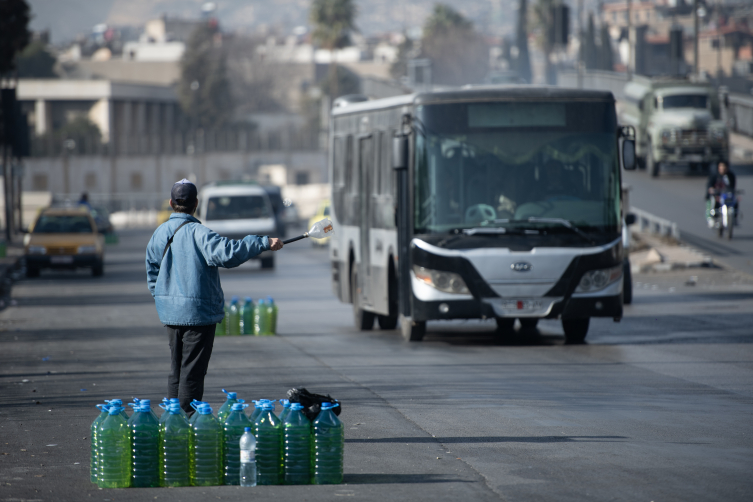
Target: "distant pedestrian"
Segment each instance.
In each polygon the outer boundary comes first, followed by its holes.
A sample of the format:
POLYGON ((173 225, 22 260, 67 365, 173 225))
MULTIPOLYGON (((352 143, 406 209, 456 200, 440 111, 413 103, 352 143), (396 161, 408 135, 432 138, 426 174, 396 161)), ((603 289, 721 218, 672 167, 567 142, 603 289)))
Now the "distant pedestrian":
POLYGON ((154 299, 160 320, 166 327, 171 354, 171 368, 168 380, 168 398, 179 398, 182 409, 190 415, 194 410, 189 406, 193 399, 202 400, 204 381, 212 351, 216 325, 224 319, 224 295, 221 287, 218 267, 234 268, 266 250, 276 251, 283 247, 282 241, 276 238, 249 235, 238 241, 222 237, 201 224, 193 215, 198 205, 196 186, 185 178, 173 186, 169 203, 175 212, 154 233, 146 248, 146 266, 148 287, 154 299))
POLYGON ((89 210, 93 209, 89 201, 88 194, 87 192, 83 192, 80 197, 78 204, 81 206, 86 206, 89 210))

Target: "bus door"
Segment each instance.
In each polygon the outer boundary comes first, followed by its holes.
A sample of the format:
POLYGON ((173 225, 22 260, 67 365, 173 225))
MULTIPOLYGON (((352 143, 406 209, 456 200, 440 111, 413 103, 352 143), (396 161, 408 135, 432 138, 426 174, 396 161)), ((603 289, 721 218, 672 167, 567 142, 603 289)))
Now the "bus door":
POLYGON ((370 135, 365 137, 361 137, 359 141, 359 160, 358 165, 360 184, 359 190, 360 196, 360 216, 359 220, 360 232, 360 261, 358 274, 361 291, 362 304, 372 305, 371 284, 370 228, 372 219, 373 204, 371 195, 373 179, 373 137, 370 135))

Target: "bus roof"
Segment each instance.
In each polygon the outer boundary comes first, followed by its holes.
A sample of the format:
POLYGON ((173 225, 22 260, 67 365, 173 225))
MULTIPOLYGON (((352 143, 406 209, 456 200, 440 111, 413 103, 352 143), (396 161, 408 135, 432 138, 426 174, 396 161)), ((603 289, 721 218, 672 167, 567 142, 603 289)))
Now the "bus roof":
POLYGON ((332 115, 337 116, 402 106, 488 100, 518 101, 533 100, 577 100, 614 102, 614 97, 611 92, 590 90, 572 89, 548 86, 521 85, 511 86, 499 86, 489 85, 438 91, 409 94, 394 97, 358 102, 332 109, 332 115))

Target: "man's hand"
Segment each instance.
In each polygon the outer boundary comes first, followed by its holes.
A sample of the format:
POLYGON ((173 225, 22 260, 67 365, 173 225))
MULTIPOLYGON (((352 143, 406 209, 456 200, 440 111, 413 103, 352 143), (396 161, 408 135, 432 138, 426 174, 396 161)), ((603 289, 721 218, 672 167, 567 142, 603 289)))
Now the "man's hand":
POLYGON ((283 248, 283 244, 282 239, 269 237, 269 240, 270 250, 275 251, 279 250, 283 248))

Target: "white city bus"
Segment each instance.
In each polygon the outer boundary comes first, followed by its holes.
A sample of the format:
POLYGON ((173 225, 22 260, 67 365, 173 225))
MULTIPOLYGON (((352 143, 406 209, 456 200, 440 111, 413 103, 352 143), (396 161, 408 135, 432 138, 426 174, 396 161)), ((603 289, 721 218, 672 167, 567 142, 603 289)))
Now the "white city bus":
POLYGON ((520 86, 516 87, 483 87, 423 93, 370 101, 356 95, 338 99, 331 115, 329 164, 332 193, 331 217, 338 230, 330 242, 333 288, 340 301, 352 303, 356 327, 368 331, 377 320, 381 329, 393 329, 399 324, 405 339, 422 340, 429 320, 496 318, 500 334, 510 333, 517 318, 524 327, 534 327, 540 318, 560 318, 568 342, 584 341, 591 317, 621 318, 623 267, 620 146, 625 169, 634 169, 634 130, 617 126, 613 95, 607 92, 520 86))

